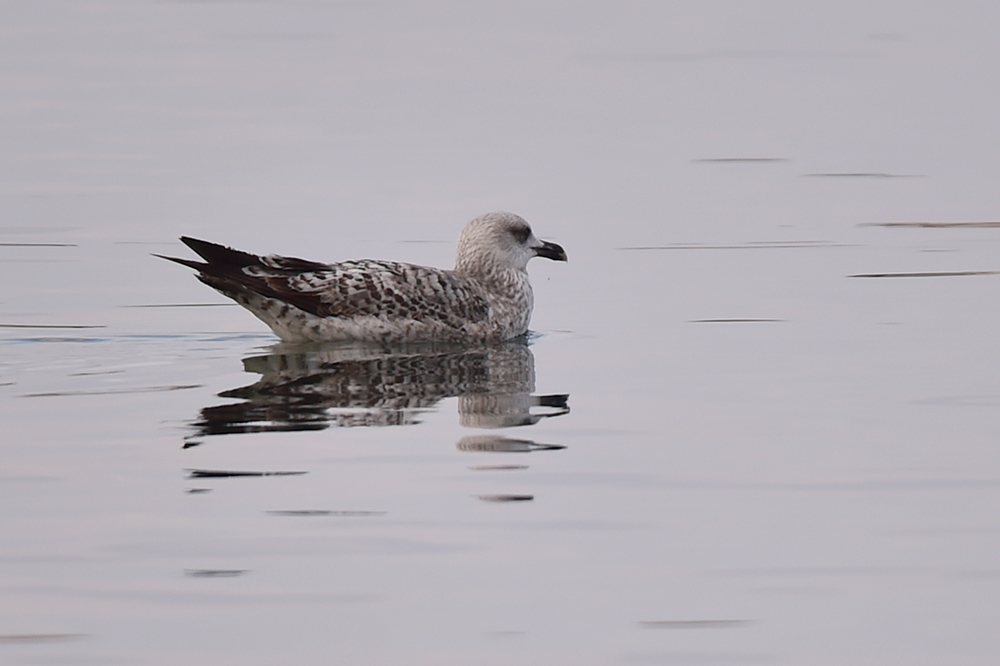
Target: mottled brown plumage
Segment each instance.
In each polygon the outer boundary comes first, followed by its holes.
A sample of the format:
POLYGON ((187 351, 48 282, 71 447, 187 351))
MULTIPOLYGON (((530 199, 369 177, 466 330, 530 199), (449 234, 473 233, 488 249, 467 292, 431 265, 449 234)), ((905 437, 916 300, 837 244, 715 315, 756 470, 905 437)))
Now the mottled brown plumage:
POLYGON ((511 213, 489 213, 469 222, 460 235, 454 271, 381 260, 358 260, 327 264, 283 256, 259 256, 188 237, 180 238, 205 261, 162 257, 196 269, 200 280, 249 309, 285 341, 361 340, 382 342, 434 340, 465 341, 502 341, 526 333, 534 301, 526 270, 527 261, 536 256, 565 261, 567 256, 560 246, 536 239, 526 221, 511 213))

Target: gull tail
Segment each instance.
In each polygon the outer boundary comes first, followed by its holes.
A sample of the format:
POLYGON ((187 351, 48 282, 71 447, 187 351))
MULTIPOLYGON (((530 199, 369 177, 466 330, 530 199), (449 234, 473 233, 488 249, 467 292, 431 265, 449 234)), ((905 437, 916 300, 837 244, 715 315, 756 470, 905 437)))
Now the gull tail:
POLYGON ((203 262, 157 254, 153 255, 194 269, 206 274, 222 276, 224 274, 231 274, 234 270, 239 271, 246 266, 262 264, 261 257, 206 241, 182 236, 180 240, 206 261, 203 262))

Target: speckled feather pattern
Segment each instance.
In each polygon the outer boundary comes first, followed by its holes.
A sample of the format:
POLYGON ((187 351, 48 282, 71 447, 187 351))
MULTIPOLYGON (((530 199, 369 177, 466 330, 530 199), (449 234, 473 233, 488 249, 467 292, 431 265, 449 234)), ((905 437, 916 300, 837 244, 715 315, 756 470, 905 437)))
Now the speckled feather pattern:
POLYGON ((499 341, 513 338, 527 332, 534 299, 526 268, 527 262, 535 255, 565 261, 565 253, 560 246, 536 239, 524 219, 510 213, 489 213, 468 223, 460 235, 454 271, 381 260, 356 260, 327 264, 276 255, 258 256, 190 238, 181 239, 206 262, 164 257, 199 270, 198 278, 252 312, 285 341, 363 340, 376 342, 449 341, 499 341))

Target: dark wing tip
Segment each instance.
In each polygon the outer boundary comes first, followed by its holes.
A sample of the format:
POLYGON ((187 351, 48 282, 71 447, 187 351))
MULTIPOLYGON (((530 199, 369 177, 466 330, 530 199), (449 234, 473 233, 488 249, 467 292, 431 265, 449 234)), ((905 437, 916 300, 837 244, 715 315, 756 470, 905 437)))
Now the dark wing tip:
POLYGON ((181 241, 210 264, 225 264, 243 266, 260 263, 260 257, 252 254, 207 241, 185 236, 180 236, 181 241))
POLYGON ((231 277, 235 274, 242 272, 243 268, 249 265, 259 264, 260 260, 257 256, 203 240, 183 236, 179 239, 205 261, 185 259, 153 253, 153 256, 177 263, 196 270, 202 275, 212 275, 220 277, 231 277))

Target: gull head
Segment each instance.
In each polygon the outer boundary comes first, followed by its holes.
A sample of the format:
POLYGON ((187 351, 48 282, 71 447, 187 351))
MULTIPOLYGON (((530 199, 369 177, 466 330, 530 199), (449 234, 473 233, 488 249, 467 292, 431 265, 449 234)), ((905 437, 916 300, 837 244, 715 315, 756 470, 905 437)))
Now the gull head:
POLYGON ((482 215, 469 222, 462 230, 457 247, 455 270, 460 272, 475 273, 498 268, 506 268, 523 271, 531 258, 538 256, 558 261, 567 261, 567 256, 562 247, 557 244, 537 239, 526 221, 518 215, 506 212, 494 212, 482 215))

